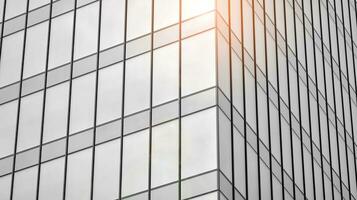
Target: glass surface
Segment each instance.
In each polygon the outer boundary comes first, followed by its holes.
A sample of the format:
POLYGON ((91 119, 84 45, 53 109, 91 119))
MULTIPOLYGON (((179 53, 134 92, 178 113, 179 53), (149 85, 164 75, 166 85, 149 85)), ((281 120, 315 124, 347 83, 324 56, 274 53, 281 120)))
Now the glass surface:
POLYGON ((60 200, 62 199, 63 189, 64 167, 64 157, 60 158, 52 161, 44 163, 41 166, 41 175, 40 180, 39 199, 41 200, 45 200, 49 199, 56 200, 60 200))
POLYGON ((183 20, 199 15, 209 11, 214 10, 215 6, 215 0, 182 0, 182 18, 183 20))
POLYGON ((178 180, 178 149, 179 151, 178 144, 178 122, 176 119, 175 121, 166 123, 155 127, 152 130, 152 186, 154 187, 169 183, 178 180))
POLYGON ((103 0, 102 3, 101 29, 101 49, 105 49, 113 46, 123 42, 124 38, 124 29, 125 1, 121 0, 103 0))
POLYGON ((150 54, 146 52, 146 54, 127 60, 126 67, 125 82, 126 80, 125 89, 125 115, 127 115, 144 109, 149 107, 150 89, 150 54))
POLYGON ((14 152, 15 136, 16 127, 17 115, 17 108, 18 102, 14 101, 0 106, 0 121, 3 123, 0 123, 0 157, 3 157, 11 154, 14 152))
POLYGON ((41 130, 42 114, 43 92, 39 92, 22 98, 21 104, 20 115, 18 135, 18 144, 17 151, 19 151, 35 146, 39 145, 40 141, 41 130))
POLYGON ((217 155, 216 150, 216 109, 210 109, 182 118, 182 177, 184 178, 210 170, 217 168, 217 160, 215 159, 217 155))
POLYGON ((215 35, 214 31, 209 31, 190 38, 186 39, 182 41, 182 94, 183 96, 215 85, 215 35))
POLYGON ((154 51, 153 59, 154 57, 153 66, 153 105, 157 105, 174 99, 178 98, 178 77, 179 67, 178 60, 179 62, 178 53, 178 43, 174 43, 174 44, 163 47, 154 51))
POLYGON ((28 169, 17 172, 14 177, 13 200, 24 200, 22 199, 34 200, 36 199, 36 197, 37 175, 38 167, 36 166, 28 169))
POLYGON ((123 162, 123 168, 122 187, 123 197, 132 194, 142 191, 147 189, 148 185, 148 158, 149 142, 149 138, 148 129, 135 134, 124 137, 123 162))
POLYGON ((127 25, 128 23, 127 32, 127 40, 130 40, 143 35, 150 32, 151 28, 151 0, 132 0, 128 1, 128 17, 127 15, 128 20, 127 25))
POLYGON ((44 71, 46 63, 47 45, 48 22, 44 22, 28 29, 27 33, 26 42, 25 53, 24 74, 24 78, 26 78, 44 71))
POLYGON ((7 85, 14 82, 19 81, 21 74, 22 49, 23 45, 24 31, 19 32, 8 36, 2 39, 2 49, 1 54, 2 52, 0 63, 0 87, 7 85))
POLYGON ((92 53, 96 52, 97 48, 98 32, 98 19, 99 3, 94 3, 77 10, 76 22, 75 37, 74 58, 77 59, 88 55, 92 53))
POLYGON ((154 28, 155 30, 160 29, 173 24, 178 23, 179 19, 179 0, 154 0, 155 13, 154 18, 154 28))
POLYGON ((50 3, 50 0, 29 0, 29 9, 31 10, 39 7, 50 3))
POLYGON ((94 114, 95 90, 95 81, 96 77, 94 72, 90 74, 86 75, 73 80, 73 85, 71 101, 71 105, 70 128, 70 133, 75 133, 77 132, 93 126, 94 114))
POLYGON ((12 179, 11 175, 7 175, 7 176, 0 177, 0 197, 3 197, 5 199, 10 197, 11 183, 11 177, 12 179))
POLYGON ((6 21, 8 19, 24 13, 26 12, 26 10, 27 0, 10 0, 12 1, 7 1, 6 6, 5 17, 6 21))
POLYGON ((69 82, 65 82, 65 83, 57 85, 48 89, 47 88, 45 111, 44 126, 43 141, 46 142, 56 139, 60 138, 66 135, 67 123, 68 104, 69 86, 69 82))
POLYGON ((53 68, 66 63, 70 61, 71 57, 72 42, 73 26, 73 11, 55 18, 52 20, 51 29, 50 47, 49 58, 49 69, 53 68))
POLYGON ((121 116, 122 102, 122 85, 123 69, 122 63, 121 63, 102 69, 99 72, 98 95, 97 120, 98 124, 100 124, 112 120, 119 118, 121 116))

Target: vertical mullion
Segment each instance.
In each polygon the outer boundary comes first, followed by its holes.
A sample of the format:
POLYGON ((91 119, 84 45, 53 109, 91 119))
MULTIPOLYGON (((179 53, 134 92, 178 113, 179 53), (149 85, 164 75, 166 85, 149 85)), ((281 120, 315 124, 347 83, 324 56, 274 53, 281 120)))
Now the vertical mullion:
POLYGON ((6 10, 7 0, 4 0, 3 7, 3 11, 1 24, 1 28, 0 43, 0 61, 2 57, 2 46, 3 38, 4 30, 5 18, 6 10))
POLYGON ((68 159, 69 139, 70 133, 69 135, 70 130, 70 126, 71 106, 72 91, 73 73, 73 69, 74 55, 75 35, 76 25, 77 5, 77 0, 74 0, 74 8, 73 21, 72 40, 71 58, 70 69, 69 89, 68 105, 66 134, 66 140, 65 155, 64 172, 63 191, 63 195, 62 199, 65 200, 66 198, 66 187, 67 177, 68 159))
POLYGON ((277 28, 277 24, 276 11, 277 13, 276 6, 276 0, 273 0, 273 5, 274 17, 273 15, 275 25, 274 26, 274 31, 275 47, 275 51, 276 71, 277 86, 278 100, 278 113, 279 139, 280 160, 281 168, 281 174, 282 194, 282 199, 285 199, 284 184, 284 172, 283 155, 282 150, 283 152, 282 145, 282 137, 281 120, 281 116, 280 89, 279 66, 278 53, 277 32, 278 32, 277 28))
POLYGON ((257 146, 257 165, 258 185, 258 199, 260 200, 261 198, 261 183, 260 164, 260 143, 259 126, 258 107, 258 102, 257 95, 258 97, 257 84, 257 71, 256 52, 256 39, 255 11, 255 0, 252 0, 252 15, 253 41, 253 54, 254 74, 254 83, 255 103, 255 114, 256 124, 256 128, 257 140, 256 138, 257 146))
POLYGON ((128 1, 130 0, 125 0, 124 29, 124 33, 123 52, 123 60, 122 89, 122 103, 121 116, 121 120, 120 141, 120 158, 119 177, 119 187, 118 200, 122 199, 122 185, 123 163, 123 159, 124 139, 124 129, 125 101, 125 91, 126 63, 126 54, 127 48, 126 50, 127 42, 127 33, 128 13, 128 1))
POLYGON ((178 94, 178 133, 179 134, 178 141, 178 149, 179 147, 178 155, 179 159, 178 166, 178 199, 181 200, 182 198, 181 192, 182 188, 182 182, 181 184, 182 176, 182 169, 181 171, 182 165, 182 137, 182 103, 181 99, 182 95, 182 0, 179 0, 179 36, 178 40, 179 44, 179 57, 178 61, 179 67, 179 76, 178 85, 179 89, 178 94))
POLYGON ((263 16, 264 30, 264 49, 265 69, 266 77, 265 81, 266 87, 266 93, 267 111, 267 115, 268 123, 267 121, 268 128, 267 132, 268 131, 269 159, 269 173, 270 191, 270 199, 273 200, 273 182, 272 160, 272 155, 271 148, 272 150, 271 143, 271 136, 270 107, 269 88, 268 67, 267 46, 267 38, 266 17, 267 13, 266 12, 266 0, 263 0, 263 10, 264 18, 263 16))
MULTIPOLYGON (((290 145, 291 157, 292 176, 293 188, 293 199, 297 198, 296 197, 295 178, 294 160, 293 141, 292 123, 292 119, 291 114, 292 116, 291 105, 291 101, 290 82, 290 71, 288 49, 287 27, 286 7, 286 4, 285 0, 283 0, 283 5, 284 23, 284 27, 285 47, 286 60, 287 76, 287 81, 288 87, 287 85, 288 93, 288 98, 289 122, 290 145)), ((294 13, 293 13, 294 15, 296 14, 294 13)))
POLYGON ((13 198, 14 188, 14 181, 16 168, 17 148, 18 138, 20 115, 21 102, 22 98, 21 99, 22 94, 23 78, 24 69, 25 55, 25 51, 27 34, 28 18, 29 4, 29 0, 27 0, 26 3, 25 25, 23 40, 22 52, 22 56, 20 78, 20 82, 18 94, 17 114, 16 121, 15 141, 14 148, 13 159, 12 168, 11 179, 11 183, 10 200, 14 199, 13 198))
POLYGON ((96 143, 97 123, 98 103, 99 73, 100 51, 101 31, 102 4, 102 0, 97 0, 99 1, 98 16, 98 29, 97 44, 96 61, 96 65, 95 74, 96 78, 95 83, 95 89, 94 110, 93 131, 92 145, 93 147, 92 152, 91 173, 91 184, 90 199, 93 200, 94 198, 94 183, 95 167, 95 163, 96 143))
POLYGON ((45 119, 45 110, 46 106, 47 88, 48 70, 49 64, 49 60, 50 42, 51 34, 52 16, 53 0, 50 0, 49 20, 47 38, 46 57, 45 71, 44 82, 43 101, 42 104, 43 104, 42 109, 41 128, 40 136, 39 155, 39 159, 37 179, 36 199, 39 199, 41 171, 42 158, 42 154, 43 146, 42 148, 43 142, 44 127, 45 119))

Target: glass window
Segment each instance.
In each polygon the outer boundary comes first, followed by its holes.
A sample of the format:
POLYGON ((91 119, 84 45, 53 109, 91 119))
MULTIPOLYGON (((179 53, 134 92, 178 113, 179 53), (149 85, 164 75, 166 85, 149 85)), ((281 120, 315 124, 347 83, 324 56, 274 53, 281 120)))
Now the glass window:
POLYGON ((154 187, 169 183, 177 180, 178 176, 178 120, 161 125, 153 128, 152 131, 153 132, 152 137, 152 186, 154 187))
POLYGON ((182 177, 185 178, 197 174, 210 170, 217 168, 217 160, 216 149, 217 145, 216 140, 216 109, 210 109, 191 115, 182 118, 182 177))
POLYGON ((24 78, 26 78, 39 73, 43 72, 45 69, 46 62, 47 44, 48 22, 45 22, 38 25, 32 27, 28 29, 26 40, 25 62, 24 71, 24 78))
POLYGON ((126 75, 125 80, 126 78, 125 91, 125 115, 140 111, 149 107, 150 93, 150 54, 146 52, 146 54, 127 60, 126 67, 126 75))
POLYGON ((179 0, 155 0, 155 6, 154 4, 155 9, 154 22, 155 30, 174 24, 179 22, 179 0))
POLYGON ((17 117, 17 109, 18 101, 14 101, 0 106, 0 122, 1 120, 0 127, 0 157, 3 157, 12 154, 14 150, 14 145, 17 117))
POLYGON ((69 85, 69 81, 64 83, 47 89, 46 99, 45 112, 44 126, 43 141, 46 142, 60 138, 66 136, 67 125, 68 105, 69 85))
POLYGON ((23 43, 24 31, 20 31, 20 32, 10 35, 4 38, 3 37, 2 48, 2 54, 0 64, 0 87, 7 85, 14 82, 19 81, 21 73, 22 57, 22 51, 23 43))
POLYGON ((130 40, 150 32, 151 28, 151 5, 152 1, 150 0, 131 0, 129 1, 128 2, 128 19, 127 25, 128 23, 127 32, 127 39, 130 40))
POLYGON ((182 18, 183 20, 199 15, 204 13, 215 9, 215 0, 182 0, 182 18))
POLYGON ((214 31, 211 31, 186 39, 182 41, 182 95, 186 95, 215 85, 215 35, 214 31))
POLYGON ((12 178, 11 174, 6 176, 0 177, 0 197, 8 197, 8 198, 10 197, 11 185, 11 176, 12 178))
POLYGON ((90 199, 91 175, 92 152, 92 148, 85 150, 69 155, 68 160, 67 176, 66 191, 66 200, 73 200, 90 199))
POLYGON ((94 3, 79 9, 78 8, 77 15, 76 23, 75 38, 75 50, 74 55, 75 53, 75 59, 77 59, 83 57, 92 53, 96 52, 97 48, 98 32, 98 13, 99 9, 98 7, 98 3, 94 3))
POLYGON ((70 129, 70 133, 75 133, 77 132, 93 126, 94 112, 95 88, 95 81, 96 77, 94 72, 90 74, 73 80, 73 87, 71 101, 71 106, 70 129))
POLYGON ((99 72, 98 98, 98 102, 97 109, 98 109, 97 116, 98 124, 100 124, 112 120, 119 118, 121 116, 122 98, 122 70, 122 63, 121 63, 102 69, 99 72))
POLYGON ((118 139, 113 141, 100 145, 96 147, 95 165, 94 180, 94 199, 100 200, 105 199, 117 199, 118 197, 119 180, 120 158, 120 140, 118 139))
POLYGON ((51 29, 50 47, 49 58, 49 69, 53 68, 66 63, 70 62, 71 58, 72 41, 73 29, 73 12, 71 12, 64 15, 57 17, 52 20, 51 29))
POLYGON ((14 200, 21 200, 25 199, 30 200, 35 200, 36 198, 37 175, 38 170, 38 166, 36 166, 28 169, 17 172, 16 173, 14 178, 13 199, 14 200))
POLYGON ((41 129, 42 115, 43 93, 42 91, 36 93, 29 96, 23 97, 21 103, 20 115, 18 135, 18 143, 17 152, 32 147, 39 145, 40 141, 41 129))
POLYGON ((7 1, 6 5, 5 18, 6 20, 13 17, 17 16, 26 12, 27 0, 9 0, 11 1, 7 1))
POLYGON ((29 3, 29 10, 31 10, 39 7, 50 3, 50 0, 30 0, 29 3))
POLYGON ((179 60, 178 55, 178 44, 174 42, 174 44, 158 49, 154 51, 153 87, 153 104, 155 105, 159 104, 178 98, 178 71, 179 73, 178 64, 179 60))
POLYGON ((123 196, 125 196, 146 190, 148 186, 148 159, 149 141, 149 137, 148 130, 147 130, 124 137, 123 162, 123 167, 122 188, 123 196))
POLYGON ((40 182, 39 199, 41 200, 45 200, 49 199, 54 200, 61 200, 62 198, 63 191, 64 165, 64 157, 60 158, 52 161, 44 163, 41 166, 41 175, 40 182))
POLYGON ((102 2, 102 6, 101 29, 101 49, 103 49, 108 48, 123 42, 124 36, 124 29, 125 1, 121 0, 122 1, 114 0, 103 0, 102 2))

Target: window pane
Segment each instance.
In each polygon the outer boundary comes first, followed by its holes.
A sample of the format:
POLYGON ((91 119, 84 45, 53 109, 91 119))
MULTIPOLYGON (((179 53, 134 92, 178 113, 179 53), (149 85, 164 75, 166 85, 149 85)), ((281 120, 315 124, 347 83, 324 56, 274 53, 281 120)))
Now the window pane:
POLYGON ((128 2, 128 20, 127 35, 127 39, 130 40, 137 37, 145 34, 150 32, 151 28, 151 0, 131 0, 129 1, 128 2))
POLYGON ((45 22, 28 29, 26 41, 25 63, 24 72, 24 78, 37 74, 44 71, 45 69, 46 62, 47 44, 48 22, 45 22))
POLYGON ((120 158, 120 140, 119 139, 100 145, 96 147, 95 165, 94 180, 94 199, 100 200, 105 199, 114 199, 118 198, 119 188, 119 180, 120 158))
POLYGON ((7 1, 6 5, 6 9, 5 13, 6 17, 5 16, 6 21, 8 19, 24 13, 26 12, 27 0, 9 0, 11 1, 7 1))
POLYGON ((22 199, 31 200, 35 200, 36 198, 37 175, 37 170, 38 172, 37 165, 36 167, 32 167, 28 169, 17 172, 16 173, 14 179, 13 199, 16 200, 24 200, 22 199))
POLYGON ((49 67, 50 69, 66 63, 70 62, 71 56, 72 42, 72 38, 73 32, 72 34, 73 26, 73 12, 70 12, 70 13, 54 18, 51 25, 51 31, 50 48, 49 67))
POLYGON ((17 115, 17 109, 18 101, 14 101, 0 106, 0 122, 1 120, 0 127, 0 157, 3 157, 12 154, 14 150, 14 144, 16 127, 17 115))
POLYGON ((204 111, 182 118, 182 174, 183 178, 187 177, 210 170, 215 169, 217 165, 216 144, 216 109, 211 109, 204 111))
POLYGON ((41 124, 42 118, 42 112, 43 92, 39 92, 29 96, 23 97, 21 102, 20 117, 19 125, 18 140, 18 144, 17 151, 19 151, 35 146, 39 145, 40 141, 41 124))
POLYGON ((40 191, 39 189, 39 199, 44 200, 49 200, 47 199, 56 200, 61 200, 62 198, 63 191, 64 163, 64 157, 60 158, 52 161, 44 163, 41 166, 40 191))
POLYGON ((90 199, 90 195, 91 173, 92 150, 93 149, 88 149, 69 155, 68 160, 67 177, 68 177, 66 185, 67 190, 66 191, 66 200, 81 200, 90 199))
POLYGON ((24 33, 25 32, 21 31, 20 32, 10 35, 4 38, 3 37, 2 50, 2 54, 0 64, 0 87, 7 85, 14 82, 19 81, 21 73, 22 50, 23 44, 23 37, 24 33))
POLYGON ((155 105, 159 104, 178 98, 178 64, 179 60, 178 55, 178 44, 176 43, 171 45, 158 49, 154 51, 154 68, 153 73, 154 71, 153 80, 153 104, 155 105))
POLYGON ((182 95, 186 95, 215 85, 215 35, 214 31, 211 31, 183 40, 182 45, 182 95))
POLYGON ((99 124, 112 120, 119 118, 121 116, 122 98, 122 63, 120 63, 100 70, 99 73, 98 99, 98 108, 97 119, 99 124))
POLYGON ((10 198, 11 184, 11 175, 7 175, 7 176, 0 177, 0 197, 2 197, 6 200, 10 198))
POLYGON ((50 0, 30 0, 29 3, 29 10, 31 10, 37 8, 46 4, 50 3, 50 0))
POLYGON ((95 83, 95 72, 73 80, 73 87, 71 101, 71 108, 70 129, 70 133, 75 133, 77 132, 93 126, 94 113, 95 83))
POLYGON ((47 89, 46 100, 45 113, 44 126, 43 141, 46 142, 59 138, 66 136, 68 105, 69 85, 68 81, 64 83, 47 89))
POLYGON ((204 13, 215 9, 215 0, 182 0, 182 16, 183 20, 199 15, 204 13))
POLYGON ((124 25, 125 5, 125 1, 121 0, 103 0, 102 3, 102 7, 101 30, 101 49, 104 49, 118 44, 123 42, 124 36, 124 25))
POLYGON ((82 57, 90 54, 96 52, 97 48, 98 32, 98 13, 99 9, 98 7, 98 3, 95 3, 88 6, 78 9, 77 14, 76 24, 75 37, 75 59, 80 58, 82 57))
POLYGON ((155 30, 168 26, 179 22, 179 0, 155 0, 155 11, 154 20, 155 30))
POLYGON ((178 120, 175 121, 166 123, 162 125, 153 128, 152 141, 152 186, 154 187, 169 183, 178 180, 178 120))
POLYGON ((123 197, 138 192, 146 190, 148 186, 148 159, 149 139, 148 130, 147 130, 127 136, 124 139, 123 166, 123 170, 122 184, 123 197))
POLYGON ((150 89, 150 54, 149 53, 127 60, 126 68, 125 103, 125 115, 140 111, 144 109, 149 107, 150 89))

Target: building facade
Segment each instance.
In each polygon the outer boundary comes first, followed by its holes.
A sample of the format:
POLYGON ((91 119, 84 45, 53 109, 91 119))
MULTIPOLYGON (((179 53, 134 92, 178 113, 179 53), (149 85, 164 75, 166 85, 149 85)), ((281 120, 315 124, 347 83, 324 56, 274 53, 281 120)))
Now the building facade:
POLYGON ((357 131, 357 52, 357 9, 355 0, 0 0, 0 200, 90 200, 169 200, 312 199, 357 199, 356 143, 357 131))

